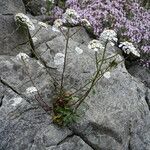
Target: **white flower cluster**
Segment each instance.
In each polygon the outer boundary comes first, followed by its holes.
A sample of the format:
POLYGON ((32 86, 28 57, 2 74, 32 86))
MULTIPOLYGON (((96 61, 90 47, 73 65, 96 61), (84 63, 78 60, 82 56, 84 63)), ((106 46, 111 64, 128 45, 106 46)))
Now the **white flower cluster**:
POLYGON ((48 25, 46 23, 42 22, 38 22, 38 25, 41 27, 48 29, 48 25))
POLYGON ((19 14, 16 14, 14 18, 16 22, 20 23, 21 24, 27 25, 30 30, 35 30, 35 27, 31 20, 30 20, 28 16, 27 16, 22 13, 17 13, 19 14))
POLYGON ((107 41, 116 42, 118 41, 117 37, 117 33, 113 30, 109 30, 107 29, 106 31, 106 29, 101 33, 100 38, 101 39, 105 42, 107 41))
POLYGON ((67 9, 65 13, 63 15, 63 22, 68 23, 72 25, 79 23, 78 22, 79 17, 80 17, 77 12, 73 9, 67 9))
POLYGON ((63 25, 62 19, 56 19, 54 22, 54 27, 59 28, 63 25))
POLYGON ((131 42, 125 41, 126 42, 121 42, 119 46, 121 48, 122 48, 123 51, 128 54, 131 53, 138 57, 140 57, 140 54, 139 53, 131 42))
POLYGON ((64 63, 64 61, 65 55, 62 53, 57 53, 54 57, 54 61, 55 65, 60 65, 64 63))
POLYGON ((22 60, 28 60, 29 58, 30 57, 26 54, 24 53, 19 53, 16 57, 16 59, 20 61, 20 60, 24 59, 22 60))
POLYGON ((82 19, 81 22, 85 27, 90 28, 91 26, 90 22, 86 19, 82 19))
POLYGON ((96 52, 99 50, 104 49, 104 47, 100 42, 99 40, 94 40, 90 41, 90 43, 88 44, 88 48, 94 50, 96 52))

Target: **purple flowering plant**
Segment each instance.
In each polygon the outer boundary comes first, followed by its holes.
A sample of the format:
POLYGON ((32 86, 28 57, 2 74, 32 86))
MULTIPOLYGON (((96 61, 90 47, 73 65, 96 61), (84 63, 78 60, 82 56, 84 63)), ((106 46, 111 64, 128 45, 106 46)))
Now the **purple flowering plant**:
POLYGON ((145 8, 141 6, 139 2, 135 0, 114 0, 116 1, 110 0, 67 0, 66 3, 66 8, 71 8, 75 10, 79 15, 81 19, 87 19, 91 24, 93 29, 93 33, 98 37, 99 37, 100 33, 106 28, 115 30, 117 32, 119 41, 128 41, 133 43, 136 48, 140 50, 141 55, 142 63, 146 63, 148 67, 150 66, 149 62, 150 58, 150 46, 149 42, 150 36, 150 10, 145 8))

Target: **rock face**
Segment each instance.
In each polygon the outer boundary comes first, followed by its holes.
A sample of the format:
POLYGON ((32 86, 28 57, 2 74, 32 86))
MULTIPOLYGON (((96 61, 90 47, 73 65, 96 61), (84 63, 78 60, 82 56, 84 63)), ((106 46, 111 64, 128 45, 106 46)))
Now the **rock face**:
MULTIPOLYGON (((18 60, 16 56, 0 56, 0 121, 0 142, 1 140, 0 149, 3 150, 20 150, 24 149, 29 150, 106 150, 150 150, 150 116, 148 104, 146 98, 150 96, 146 92, 147 90, 144 85, 138 80, 130 75, 122 62, 116 69, 111 72, 111 77, 108 79, 104 78, 95 86, 94 93, 92 92, 83 104, 80 109, 85 111, 85 113, 78 122, 66 128, 60 128, 52 123, 51 111, 46 112, 41 108, 36 100, 39 96, 36 92, 31 94, 27 93, 27 88, 34 86, 29 79, 29 75, 31 76, 35 86, 39 89, 43 99, 51 108, 55 89, 52 78, 55 77, 58 81, 63 67, 54 63, 54 55, 59 52, 64 53, 65 43, 65 39, 61 33, 55 31, 50 25, 47 30, 43 28, 34 36, 38 39, 34 43, 36 54, 40 56, 47 66, 47 70, 45 70, 42 64, 34 58, 30 58, 23 63, 22 60, 18 60)), ((92 51, 88 50, 87 45, 90 39, 83 28, 80 35, 79 33, 70 40, 67 64, 67 70, 65 76, 65 82, 66 88, 72 90, 77 89, 84 84, 93 72, 94 64, 93 58, 94 54, 92 51), (83 53, 79 53, 76 49, 77 47, 83 50, 83 53)), ((116 50, 113 46, 107 46, 108 55, 116 50)), ((40 26, 36 25, 36 30, 38 30, 40 26)), ((36 31, 30 33, 32 37, 36 31)), ((121 55, 116 59, 121 60, 121 55)), ((72 32, 78 29, 74 28, 72 32)), ((33 21, 37 24, 36 20, 33 21)))
POLYGON ((23 0, 24 3, 26 7, 26 10, 30 12, 31 14, 35 16, 43 14, 41 13, 41 9, 42 7, 46 8, 46 2, 42 0, 33 0, 27 1, 29 0, 23 0))
POLYGON ((21 12, 25 13, 25 8, 23 4, 22 0, 1 0, 0 3, 0 14, 6 15, 5 14, 7 15, 10 14, 13 14, 21 12))
MULTIPOLYGON (((63 35, 50 26, 46 29, 42 27, 39 32, 35 34, 40 27, 35 19, 33 21, 37 29, 29 34, 37 40, 33 40, 34 48, 37 58, 29 58, 24 61, 15 56, 20 52, 24 52, 30 54, 31 47, 29 42, 29 37, 26 32, 24 36, 19 30, 15 31, 17 28, 13 18, 15 13, 24 12, 25 10, 21 0, 15 1, 4 0, 0 2, 0 29, 0 112, 0 150, 87 150, 150 150, 150 116, 149 101, 150 103, 149 89, 144 86, 140 81, 130 75, 126 69, 123 62, 118 65, 116 69, 111 71, 111 76, 109 79, 103 78, 95 87, 80 108, 85 113, 78 122, 66 128, 61 128, 53 124, 51 116, 52 112, 51 110, 55 88, 54 79, 59 81, 63 66, 55 64, 54 59, 55 55, 60 52, 64 54, 65 44, 65 39, 63 35), (34 86, 39 90, 40 96, 37 92, 29 93, 29 88, 34 86), (44 64, 40 63, 41 59, 43 60, 44 64), (47 66, 46 70, 43 65, 47 66)), ((67 69, 65 73, 65 85, 66 89, 71 90, 77 89, 86 83, 89 78, 93 73, 94 69, 94 53, 87 48, 90 39, 83 27, 77 34, 70 39, 69 44, 69 50, 67 62, 67 69)), ((29 2, 29 8, 33 8, 31 12, 37 15, 41 7, 45 2, 37 0, 29 2)), ((107 50, 109 55, 116 51, 116 48, 108 45, 107 50)), ((73 34, 79 28, 73 28, 71 32, 73 34)), ((123 60, 121 56, 117 57, 118 61, 123 60)), ((27 0, 23 1, 27 4, 27 0)))
POLYGON ((150 88, 150 70, 147 68, 142 67, 138 65, 132 65, 128 70, 130 74, 131 74, 140 80, 142 81, 140 82, 143 82, 146 86, 150 88))
POLYGON ((27 31, 22 32, 22 30, 18 29, 18 28, 14 20, 14 16, 15 14, 20 12, 25 13, 25 8, 23 4, 22 0, 13 0, 15 1, 9 0, 3 0, 1 1, 0 2, 0 39, 0 55, 15 55, 19 53, 20 52, 25 52, 29 54, 31 49, 31 47, 29 41, 29 36, 27 31))

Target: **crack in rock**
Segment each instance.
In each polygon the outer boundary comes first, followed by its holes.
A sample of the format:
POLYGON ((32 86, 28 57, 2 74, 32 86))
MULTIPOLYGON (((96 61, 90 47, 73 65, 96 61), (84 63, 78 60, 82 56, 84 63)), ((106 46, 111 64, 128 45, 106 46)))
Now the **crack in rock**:
POLYGON ((148 96, 148 88, 145 93, 145 100, 148 106, 148 107, 150 111, 150 100, 148 96))
POLYGON ((116 131, 112 130, 112 129, 105 126, 94 123, 91 123, 91 126, 97 130, 98 128, 98 132, 99 130, 100 134, 104 134, 109 136, 116 140, 119 144, 122 144, 123 143, 122 138, 118 135, 116 131))
POLYGON ((15 93, 20 96, 21 94, 11 86, 5 81, 0 77, 0 82, 4 85, 10 89, 15 93))
POLYGON ((57 146, 58 146, 65 142, 66 141, 70 138, 71 138, 76 134, 71 133, 73 134, 70 134, 63 139, 58 143, 57 142, 57 146))
POLYGON ((28 98, 22 94, 20 93, 16 90, 10 85, 0 77, 0 82, 9 89, 11 89, 11 90, 22 98, 24 99, 29 103, 31 103, 29 98, 28 98))
POLYGON ((4 95, 2 95, 2 97, 0 99, 0 107, 1 107, 3 103, 4 95))
POLYGON ((3 13, 5 14, 0 14, 1 15, 3 15, 6 16, 4 15, 9 16, 13 16, 15 14, 9 13, 3 13))
POLYGON ((97 145, 93 144, 85 137, 84 136, 84 135, 77 133, 74 132, 74 135, 78 136, 80 138, 89 146, 94 150, 101 150, 97 145))
POLYGON ((92 143, 81 133, 80 133, 74 129, 68 128, 72 131, 73 135, 73 136, 77 136, 83 140, 86 144, 94 150, 101 150, 98 146, 92 143))

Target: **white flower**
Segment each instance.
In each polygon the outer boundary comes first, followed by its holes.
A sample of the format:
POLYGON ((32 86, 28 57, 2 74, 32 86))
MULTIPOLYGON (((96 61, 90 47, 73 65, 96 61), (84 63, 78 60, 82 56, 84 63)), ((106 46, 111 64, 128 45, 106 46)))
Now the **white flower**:
POLYGON ((23 60, 21 59, 25 60, 28 60, 29 58, 29 56, 27 54, 23 53, 19 53, 16 57, 17 60, 23 60))
POLYGON ((30 87, 26 89, 27 94, 28 94, 32 93, 37 92, 37 88, 35 87, 30 87))
POLYGON ((76 16, 78 19, 79 16, 77 12, 73 9, 70 9, 68 8, 65 13, 66 15, 71 16, 69 17, 76 16))
POLYGON ((90 41, 89 45, 88 43, 88 48, 94 50, 96 52, 100 49, 104 49, 103 45, 99 42, 101 41, 95 40, 91 40, 93 41, 90 41))
POLYGON ((110 76, 110 72, 106 72, 102 75, 107 79, 108 79, 112 76, 110 76))
POLYGON ((14 106, 15 106, 21 103, 23 100, 21 97, 18 97, 11 99, 15 102, 11 105, 14 106))
POLYGON ((60 65, 64 63, 64 59, 65 55, 61 53, 57 53, 54 58, 54 61, 55 65, 60 65))
POLYGON ((36 43, 38 41, 37 37, 33 37, 32 39, 33 43, 36 43))
POLYGON ((78 54, 82 54, 83 52, 83 50, 81 48, 77 47, 76 46, 75 50, 78 54))
POLYGON ((31 21, 28 16, 27 16, 22 13, 17 13, 19 14, 16 14, 14 18, 16 22, 27 25, 30 31, 31 30, 35 30, 35 26, 34 25, 31 21))
POLYGON ((83 25, 85 25, 87 27, 91 27, 91 26, 90 22, 86 19, 82 19, 81 21, 83 25))
POLYGON ((67 9, 65 13, 63 15, 63 19, 65 23, 73 24, 77 24, 78 22, 79 17, 80 17, 77 12, 73 9, 67 9))
POLYGON ((38 26, 39 24, 42 28, 43 27, 47 29, 48 27, 48 25, 46 23, 42 22, 38 22, 38 26))
POLYGON ((101 39, 105 42, 107 41, 116 42, 118 41, 117 37, 117 33, 113 30, 106 30, 106 29, 101 33, 100 38, 101 39))
POLYGON ((58 28, 62 26, 63 24, 62 19, 56 19, 54 22, 54 26, 58 28))
POLYGON ((119 46, 121 48, 122 48, 123 51, 128 54, 131 53, 138 57, 140 57, 140 54, 139 53, 131 42, 125 41, 126 42, 121 42, 119 46))
POLYGON ((14 21, 19 21, 24 23, 24 22, 28 21, 27 22, 30 20, 29 17, 22 13, 17 13, 19 14, 16 14, 14 18, 16 20, 14 21))

